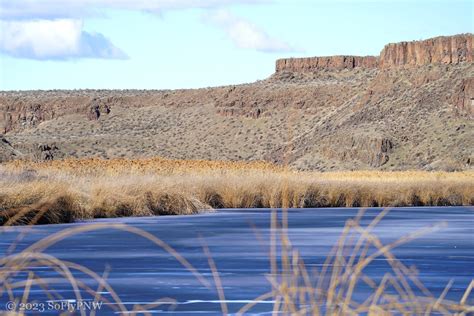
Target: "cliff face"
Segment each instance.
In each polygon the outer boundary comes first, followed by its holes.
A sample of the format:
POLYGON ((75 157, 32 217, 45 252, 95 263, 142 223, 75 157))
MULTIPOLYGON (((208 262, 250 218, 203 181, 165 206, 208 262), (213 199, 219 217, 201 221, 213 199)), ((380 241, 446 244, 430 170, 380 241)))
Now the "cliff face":
POLYGON ((4 93, 0 93, 0 133, 6 133, 14 129, 29 128, 35 127, 42 122, 50 120, 63 115, 77 113, 85 111, 85 106, 88 102, 89 97, 76 97, 70 98, 66 101, 51 96, 46 99, 31 100, 26 98, 16 97, 5 98, 4 93))
POLYGON ((459 115, 466 115, 466 116, 474 119, 474 76, 469 78, 465 78, 462 83, 455 96, 454 97, 454 104, 457 110, 459 115))
POLYGON ((9 141, 1 134, 0 135, 0 163, 8 161, 15 159, 23 158, 23 156, 19 151, 15 149, 9 141))
POLYGON ((322 69, 335 70, 361 68, 377 68, 378 62, 376 56, 330 56, 328 57, 300 58, 280 59, 276 61, 276 72, 288 71, 295 72, 302 72, 313 71, 322 69))
MULTIPOLYGON (((139 107, 143 103, 157 103, 155 96, 153 100, 149 100, 147 96, 140 98, 135 97, 137 93, 132 92, 119 94, 115 93, 109 93, 104 90, 102 94, 95 91, 81 91, 77 93, 66 93, 58 91, 43 94, 46 96, 35 99, 24 97, 24 95, 29 93, 14 92, 10 93, 0 92, 0 133, 7 133, 13 130, 22 130, 36 127, 43 122, 67 115, 77 114, 86 117, 90 120, 96 120, 111 113, 111 108, 117 106, 139 107)), ((158 100, 161 100, 164 93, 158 94, 158 100)))
POLYGON ((380 55, 380 60, 379 64, 381 68, 387 68, 404 65, 417 66, 435 63, 450 64, 457 64, 463 62, 473 62, 473 34, 461 34, 453 36, 443 36, 421 41, 404 42, 386 45, 380 55))
POLYGON ((421 41, 404 42, 389 44, 384 47, 379 57, 373 56, 341 56, 298 58, 281 59, 276 61, 276 72, 278 73, 286 71, 291 72, 312 72, 323 69, 332 70, 336 70, 360 68, 374 68, 385 69, 400 66, 420 66, 428 64, 455 64, 473 61, 473 34, 461 34, 452 36, 443 36, 421 41))
POLYGON ((371 167, 379 167, 384 165, 389 162, 389 156, 391 153, 394 146, 391 139, 383 136, 382 134, 371 135, 370 133, 365 132, 361 133, 355 133, 351 135, 339 135, 328 138, 328 143, 322 146, 321 150, 322 156, 332 160, 338 160, 344 163, 352 163, 356 161, 371 167), (337 143, 337 147, 333 145, 337 143))

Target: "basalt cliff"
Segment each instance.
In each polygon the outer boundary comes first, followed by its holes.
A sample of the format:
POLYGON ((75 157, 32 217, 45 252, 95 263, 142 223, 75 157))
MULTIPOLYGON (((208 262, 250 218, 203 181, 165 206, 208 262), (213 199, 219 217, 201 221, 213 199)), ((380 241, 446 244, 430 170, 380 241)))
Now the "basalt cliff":
POLYGON ((339 56, 281 59, 276 62, 276 72, 268 78, 251 84, 190 90, 141 90, 5 91, 0 93, 0 161, 15 159, 45 160, 72 157, 135 158, 156 156, 189 159, 263 160, 289 164, 297 169, 327 170, 379 169, 388 170, 418 169, 431 170, 454 170, 471 169, 474 164, 474 73, 472 33, 385 45, 379 56, 339 56))
POLYGON ((364 68, 366 69, 375 68, 384 69, 398 67, 414 67, 432 64, 458 64, 466 62, 473 63, 473 38, 472 34, 462 34, 453 36, 443 36, 421 41, 404 42, 389 44, 384 47, 379 56, 334 56, 322 57, 279 59, 276 63, 276 73, 285 71, 296 72, 303 72, 323 70, 334 70, 364 68))

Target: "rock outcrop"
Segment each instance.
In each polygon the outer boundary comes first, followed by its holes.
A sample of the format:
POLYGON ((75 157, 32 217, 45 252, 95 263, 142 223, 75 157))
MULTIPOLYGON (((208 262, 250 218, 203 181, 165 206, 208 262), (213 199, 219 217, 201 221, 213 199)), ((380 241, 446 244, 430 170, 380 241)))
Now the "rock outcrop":
POLYGON ((378 62, 377 57, 373 56, 330 56, 328 57, 298 58, 280 59, 276 61, 276 72, 281 72, 285 71, 294 72, 309 72, 323 69, 332 70, 336 70, 360 68, 377 68, 378 62))
POLYGON ((436 63, 447 64, 457 64, 463 62, 473 62, 473 34, 461 34, 453 36, 445 36, 437 37, 421 41, 416 41, 387 44, 380 54, 379 65, 382 69, 405 65, 412 66, 417 66, 436 63))
POLYGON ((334 138, 327 147, 323 148, 322 153, 327 159, 335 159, 342 162, 348 162, 352 163, 356 161, 371 167, 381 167, 389 161, 389 154, 392 152, 394 145, 391 139, 386 137, 380 136, 361 134, 357 134, 346 137, 334 137, 334 138))
POLYGON ((111 111, 110 107, 108 104, 97 98, 94 98, 91 102, 90 106, 89 107, 89 111, 87 114, 88 118, 92 120, 98 120, 102 114, 109 114, 111 111))
POLYGON ((7 140, 4 136, 0 134, 0 163, 16 159, 22 158, 23 154, 21 153, 13 147, 9 140, 7 140))
POLYGON ((336 70, 362 68, 374 68, 385 69, 400 66, 420 66, 430 64, 456 64, 473 61, 473 34, 460 34, 452 36, 442 36, 420 41, 394 43, 386 45, 378 57, 374 56, 340 56, 297 58, 280 59, 276 61, 276 72, 313 72, 321 70, 336 70))
POLYGON ((24 92, 0 92, 0 133, 8 133, 9 131, 33 128, 40 124, 41 122, 46 121, 68 114, 79 113, 83 112, 88 98, 81 97, 76 97, 65 99, 56 97, 57 91, 43 92, 48 97, 44 98, 24 98, 20 96, 24 92), (11 97, 6 97, 7 93, 11 97))
POLYGON ((54 118, 54 111, 49 105, 45 107, 41 104, 33 102, 28 104, 24 104, 21 100, 15 100, 9 104, 4 104, 0 101, 0 108, 3 108, 3 105, 7 106, 0 117, 0 132, 5 133, 11 130, 17 126, 20 126, 24 128, 28 128, 33 127, 45 120, 48 120, 54 118))
POLYGON ((36 151, 34 154, 34 158, 39 161, 44 161, 53 160, 58 157, 58 153, 60 153, 59 148, 55 145, 57 144, 42 144, 37 146, 36 151))
POLYGON ((454 98, 454 103, 459 115, 464 115, 468 117, 474 118, 474 77, 470 77, 463 80, 463 81, 459 89, 458 94, 454 98))

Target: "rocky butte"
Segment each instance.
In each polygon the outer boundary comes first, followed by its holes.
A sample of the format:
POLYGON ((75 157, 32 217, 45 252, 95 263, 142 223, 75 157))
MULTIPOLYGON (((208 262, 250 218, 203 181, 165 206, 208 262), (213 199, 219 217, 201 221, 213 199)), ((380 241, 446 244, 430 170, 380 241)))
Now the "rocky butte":
POLYGON ((302 58, 296 58, 280 59, 276 61, 276 72, 308 72, 322 70, 322 69, 331 70, 351 69, 360 68, 379 68, 383 69, 400 66, 416 66, 439 63, 442 64, 455 64, 473 61, 473 34, 461 34, 453 36, 443 36, 421 41, 402 42, 389 44, 384 47, 379 56, 337 56, 302 58))
POLYGON ((457 64, 465 62, 473 62, 473 38, 472 34, 463 34, 454 36, 442 36, 422 41, 404 42, 386 45, 380 54, 379 63, 381 68, 387 68, 399 66, 416 66, 439 63, 440 64, 457 64))
POLYGON ((328 170, 377 169, 384 170, 418 169, 431 170, 461 170, 472 169, 474 162, 474 68, 471 33, 386 45, 378 56, 339 56, 281 59, 276 62, 276 72, 267 79, 248 84, 210 88, 181 90, 140 90, 0 91, 0 160, 27 159, 47 160, 68 157, 134 158, 158 156, 186 159, 243 160, 266 160, 278 163, 288 163, 297 169, 328 170))
POLYGON ((277 60, 276 65, 276 72, 288 71, 295 72, 299 72, 316 71, 324 69, 331 70, 351 69, 358 68, 378 68, 378 58, 373 56, 330 56, 328 57, 296 58, 282 59, 277 60))

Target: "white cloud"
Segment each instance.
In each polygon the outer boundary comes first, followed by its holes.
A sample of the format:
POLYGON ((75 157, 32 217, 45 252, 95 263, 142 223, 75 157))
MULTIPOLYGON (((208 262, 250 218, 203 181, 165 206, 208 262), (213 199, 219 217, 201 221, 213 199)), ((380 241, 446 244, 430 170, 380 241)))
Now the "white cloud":
POLYGON ((96 33, 90 33, 83 31, 83 24, 81 20, 67 19, 59 19, 57 20, 10 21, 0 21, 1 34, 0 41, 0 51, 11 56, 22 58, 39 59, 59 59, 92 58, 122 59, 127 57, 121 50, 116 47, 106 38, 102 34, 96 33))
POLYGON ((227 10, 221 9, 205 15, 204 17, 207 22, 214 24, 222 28, 237 47, 245 49, 251 49, 264 52, 287 52, 298 51, 296 49, 286 42, 283 41, 269 35, 262 29, 253 23, 249 21, 234 15, 227 10))
POLYGON ((82 58, 106 58, 110 59, 127 58, 125 54, 100 33, 90 33, 83 30, 83 19, 92 16, 102 15, 105 9, 116 9, 140 11, 159 14, 167 10, 180 10, 194 8, 218 10, 209 16, 210 20, 216 25, 223 28, 237 47, 269 52, 294 50, 287 43, 271 37, 258 27, 250 22, 234 16, 221 8, 235 4, 246 4, 267 3, 274 0, 0 0, 0 53, 22 58, 39 59, 53 59, 60 60, 82 58))
POLYGON ((0 19, 40 19, 79 18, 91 15, 100 14, 100 9, 116 9, 133 10, 158 13, 164 10, 184 9, 195 8, 213 8, 222 7, 234 4, 242 4, 265 3, 272 0, 2 0, 0 3, 0 19))

